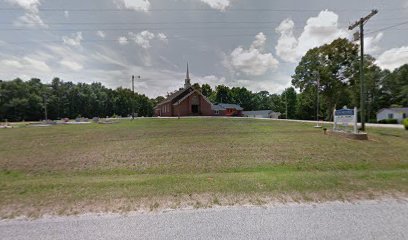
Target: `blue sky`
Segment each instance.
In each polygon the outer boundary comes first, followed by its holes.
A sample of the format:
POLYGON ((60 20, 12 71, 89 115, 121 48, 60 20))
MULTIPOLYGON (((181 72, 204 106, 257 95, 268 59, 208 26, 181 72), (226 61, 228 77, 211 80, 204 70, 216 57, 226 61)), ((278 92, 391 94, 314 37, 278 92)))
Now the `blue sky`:
POLYGON ((187 61, 189 62, 192 82, 207 83, 213 86, 220 84, 231 86, 244 86, 254 91, 266 90, 277 94, 290 85, 291 76, 301 56, 309 49, 329 42, 338 37, 351 38, 352 32, 347 30, 348 25, 376 8, 380 11, 366 26, 366 51, 376 57, 378 65, 391 70, 408 62, 408 23, 408 0, 376 1, 372 0, 352 1, 331 1, 311 0, 307 1, 229 0, 80 0, 0 0, 0 79, 11 79, 19 77, 25 80, 35 76, 48 83, 53 77, 59 77, 66 81, 81 82, 100 82, 109 87, 130 87, 131 75, 141 76, 136 85, 137 91, 152 97, 165 94, 183 86, 187 61), (397 24, 401 25, 386 29, 397 24))

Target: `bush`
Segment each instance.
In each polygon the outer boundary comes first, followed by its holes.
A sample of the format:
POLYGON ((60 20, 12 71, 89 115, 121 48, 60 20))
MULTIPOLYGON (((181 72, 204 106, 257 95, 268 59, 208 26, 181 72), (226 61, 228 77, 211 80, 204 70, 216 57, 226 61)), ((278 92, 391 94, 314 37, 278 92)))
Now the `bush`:
POLYGON ((385 124, 398 124, 398 120, 396 119, 384 119, 379 121, 378 122, 378 123, 385 124))
POLYGON ((403 120, 402 123, 407 131, 408 129, 408 118, 407 118, 403 120))
POLYGON ((375 119, 370 119, 369 118, 368 123, 377 123, 377 120, 375 119))

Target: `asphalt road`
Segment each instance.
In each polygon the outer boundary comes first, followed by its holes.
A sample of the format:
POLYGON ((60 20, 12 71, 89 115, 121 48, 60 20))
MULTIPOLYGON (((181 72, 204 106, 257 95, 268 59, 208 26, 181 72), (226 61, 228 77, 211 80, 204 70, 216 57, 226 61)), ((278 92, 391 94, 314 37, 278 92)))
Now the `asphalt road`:
POLYGON ((408 202, 391 200, 378 202, 370 201, 354 203, 331 203, 307 205, 301 204, 295 204, 264 207, 224 207, 201 210, 180 210, 151 214, 145 214, 137 213, 126 216, 114 215, 91 215, 76 217, 70 217, 48 218, 31 221, 21 220, 7 220, 0 221, 0 239, 4 240, 13 239, 54 239, 185 239, 349 239, 408 239, 408 202))

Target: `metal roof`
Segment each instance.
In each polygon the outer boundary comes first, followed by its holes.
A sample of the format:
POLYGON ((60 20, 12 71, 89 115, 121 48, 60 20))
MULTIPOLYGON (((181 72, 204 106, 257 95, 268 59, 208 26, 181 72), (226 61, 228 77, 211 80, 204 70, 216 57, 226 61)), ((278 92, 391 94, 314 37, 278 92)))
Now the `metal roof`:
POLYGON ((243 111, 242 113, 245 115, 268 115, 274 113, 274 111, 270 110, 260 110, 256 111, 243 111))
POLYGON ((384 110, 390 110, 394 112, 399 112, 397 113, 402 112, 408 114, 408 107, 404 108, 384 108, 379 111, 380 112, 382 112, 384 110))
POLYGON ((213 110, 222 110, 231 109, 235 109, 239 111, 242 111, 243 109, 240 105, 236 104, 228 104, 224 103, 220 103, 218 104, 213 106, 213 110))

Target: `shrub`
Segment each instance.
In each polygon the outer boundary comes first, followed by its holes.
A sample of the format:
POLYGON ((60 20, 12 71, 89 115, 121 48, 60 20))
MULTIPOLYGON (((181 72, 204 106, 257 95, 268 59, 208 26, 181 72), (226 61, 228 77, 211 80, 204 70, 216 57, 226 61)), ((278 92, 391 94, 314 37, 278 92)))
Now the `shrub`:
POLYGON ((408 118, 407 118, 402 121, 402 122, 406 130, 408 130, 408 118))
POLYGON ((369 118, 368 123, 377 123, 377 120, 375 119, 370 119, 369 118))
POLYGON ((378 123, 385 124, 398 124, 398 120, 396 119, 384 119, 379 121, 378 122, 378 123))

